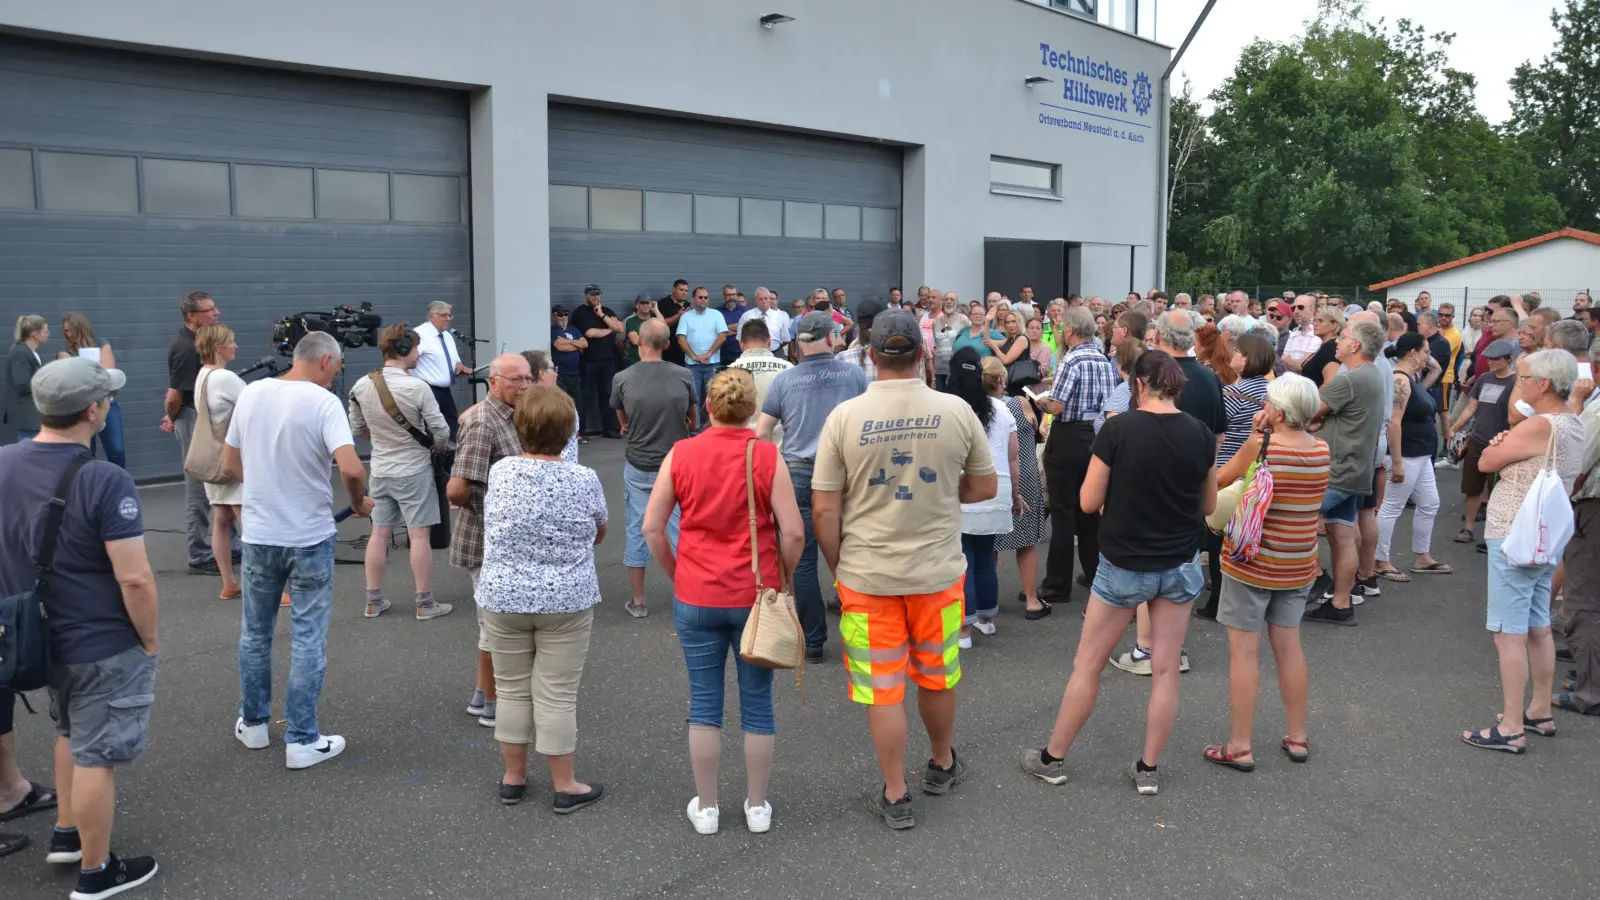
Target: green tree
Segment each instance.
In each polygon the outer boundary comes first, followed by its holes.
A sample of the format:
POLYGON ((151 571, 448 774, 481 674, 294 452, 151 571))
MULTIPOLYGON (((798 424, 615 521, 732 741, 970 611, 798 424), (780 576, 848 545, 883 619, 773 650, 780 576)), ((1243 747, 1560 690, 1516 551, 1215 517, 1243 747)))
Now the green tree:
POLYGON ((1567 213, 1568 224, 1587 229, 1600 228, 1600 133, 1595 130, 1600 117, 1600 7, 1600 0, 1566 0, 1564 10, 1553 10, 1550 18, 1558 33, 1556 48, 1539 63, 1524 63, 1517 68, 1510 84, 1513 92, 1511 130, 1543 176, 1542 185, 1553 194, 1567 213))

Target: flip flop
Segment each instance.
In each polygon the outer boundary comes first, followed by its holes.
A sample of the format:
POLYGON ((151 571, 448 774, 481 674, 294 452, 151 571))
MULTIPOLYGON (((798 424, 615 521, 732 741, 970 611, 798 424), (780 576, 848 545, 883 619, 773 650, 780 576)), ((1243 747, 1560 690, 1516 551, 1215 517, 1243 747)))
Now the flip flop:
POLYGON ((1397 569, 1387 569, 1385 570, 1379 570, 1375 573, 1380 577, 1393 582, 1406 583, 1411 581, 1410 576, 1397 569))
POLYGON ((1414 566, 1409 570, 1414 573, 1423 574, 1453 574, 1453 567, 1447 564, 1439 562, 1436 562, 1428 566, 1414 566))
POLYGON ((1229 753, 1225 745, 1210 745, 1204 748, 1203 755, 1208 761, 1243 772, 1252 772, 1255 767, 1254 761, 1241 761, 1242 756, 1253 755, 1250 751, 1235 753, 1229 753))
POLYGON ((0 858, 25 849, 29 844, 28 836, 17 834, 0 834, 0 858))
POLYGON ((30 782, 30 790, 19 803, 8 810, 0 813, 0 822, 6 822, 32 813, 55 808, 57 806, 58 794, 52 789, 43 787, 35 783, 30 782))

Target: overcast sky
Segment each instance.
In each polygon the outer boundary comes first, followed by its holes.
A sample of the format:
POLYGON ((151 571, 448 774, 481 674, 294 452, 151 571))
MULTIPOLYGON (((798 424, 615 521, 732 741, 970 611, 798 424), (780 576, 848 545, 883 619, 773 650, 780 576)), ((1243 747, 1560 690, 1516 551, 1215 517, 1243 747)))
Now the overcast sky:
MULTIPOLYGON (((1499 123, 1509 117, 1510 90, 1507 83, 1517 65, 1527 60, 1540 61, 1552 48, 1557 36, 1548 18, 1557 0, 1379 0, 1369 3, 1369 16, 1393 21, 1407 17, 1432 32, 1455 31, 1450 64, 1477 76, 1477 104, 1489 122, 1499 123)), ((1173 90, 1180 91, 1185 75, 1191 81, 1196 97, 1204 97, 1231 75, 1241 50, 1256 38, 1284 42, 1302 30, 1304 22, 1316 13, 1317 0, 1219 0, 1173 77, 1173 90)), ((1157 39, 1176 48, 1181 43, 1203 7, 1205 0, 1158 0, 1157 39)))

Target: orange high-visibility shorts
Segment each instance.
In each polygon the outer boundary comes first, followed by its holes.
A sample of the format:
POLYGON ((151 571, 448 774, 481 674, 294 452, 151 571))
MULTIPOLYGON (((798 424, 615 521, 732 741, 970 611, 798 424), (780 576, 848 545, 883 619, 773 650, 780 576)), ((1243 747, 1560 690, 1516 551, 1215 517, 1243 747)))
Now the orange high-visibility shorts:
POLYGON ((936 593, 887 596, 862 594, 839 583, 838 592, 842 609, 840 627, 851 700, 866 705, 891 705, 903 702, 908 665, 911 677, 922 689, 953 690, 961 678, 957 644, 964 613, 964 576, 949 588, 936 593))

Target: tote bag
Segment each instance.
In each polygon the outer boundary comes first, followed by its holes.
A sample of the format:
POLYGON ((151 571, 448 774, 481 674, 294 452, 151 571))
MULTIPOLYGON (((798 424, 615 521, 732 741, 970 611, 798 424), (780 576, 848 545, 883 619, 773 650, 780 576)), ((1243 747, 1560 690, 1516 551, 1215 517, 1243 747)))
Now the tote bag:
POLYGON ((1550 421, 1551 434, 1542 465, 1518 510, 1501 548, 1506 559, 1516 566, 1550 566, 1561 561, 1564 549, 1574 532, 1574 519, 1571 502, 1557 470, 1556 423, 1550 421))

